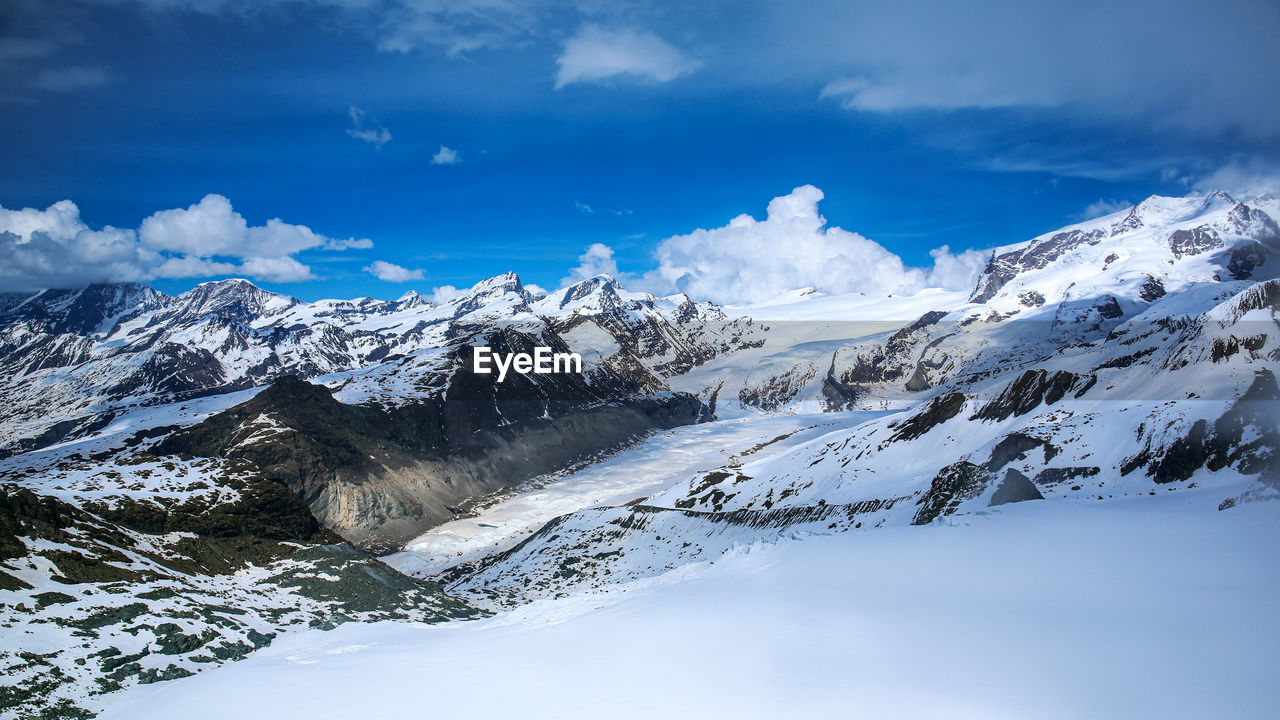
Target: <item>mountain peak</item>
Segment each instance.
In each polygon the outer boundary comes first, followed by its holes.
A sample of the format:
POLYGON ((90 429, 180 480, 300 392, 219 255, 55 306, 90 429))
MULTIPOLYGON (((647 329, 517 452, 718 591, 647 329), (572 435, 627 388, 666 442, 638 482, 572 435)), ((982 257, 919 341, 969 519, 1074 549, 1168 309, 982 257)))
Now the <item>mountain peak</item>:
POLYGON ((202 283, 177 297, 183 305, 183 314, 200 315, 211 313, 223 314, 241 320, 274 314, 302 303, 297 298, 264 290, 246 279, 233 278, 202 283))
POLYGON ((604 295, 611 301, 617 301, 619 288, 615 278, 608 274, 599 274, 568 286, 550 294, 547 299, 555 304, 558 309, 562 309, 570 304, 598 294, 604 295))

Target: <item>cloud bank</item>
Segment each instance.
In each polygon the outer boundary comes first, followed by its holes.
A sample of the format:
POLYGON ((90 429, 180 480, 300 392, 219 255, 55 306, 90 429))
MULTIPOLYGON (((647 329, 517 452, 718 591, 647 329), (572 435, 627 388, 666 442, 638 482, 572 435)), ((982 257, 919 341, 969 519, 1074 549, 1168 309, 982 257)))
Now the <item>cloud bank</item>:
MULTIPOLYGON (((796 288, 813 287, 830 293, 909 294, 930 286, 958 290, 970 290, 985 263, 984 252, 972 250, 953 255, 945 245, 931 252, 935 264, 930 270, 908 267, 899 256, 860 234, 829 226, 817 208, 823 191, 807 184, 769 202, 766 218, 761 221, 743 213, 726 225, 708 230, 702 229, 663 240, 656 249, 658 267, 644 275, 641 285, 660 295, 678 292, 723 304, 745 304, 770 300, 796 288)), ((576 277, 612 262, 612 252, 602 246, 592 246, 569 277, 576 277)))
POLYGON ((199 278, 240 275, 267 282, 298 282, 316 279, 311 268, 292 256, 307 250, 340 251, 373 247, 370 239, 331 239, 309 229, 274 218, 259 226, 250 226, 223 195, 211 194, 189 207, 159 211, 144 219, 136 230, 116 227, 91 228, 81 219, 79 208, 70 200, 60 201, 43 210, 30 208, 11 210, 0 207, 0 291, 31 291, 40 289, 76 287, 95 282, 145 282, 160 278, 199 278))

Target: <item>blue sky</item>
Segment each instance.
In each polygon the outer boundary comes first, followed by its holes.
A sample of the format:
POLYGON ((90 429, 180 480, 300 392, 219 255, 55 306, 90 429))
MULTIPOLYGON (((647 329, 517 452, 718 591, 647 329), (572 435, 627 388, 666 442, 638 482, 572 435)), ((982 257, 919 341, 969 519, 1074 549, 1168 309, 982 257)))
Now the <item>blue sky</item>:
MULTIPOLYGON (((397 296, 406 290, 465 285, 510 269, 543 288, 556 288, 595 243, 584 270, 614 268, 636 286, 663 291, 686 288, 677 276, 709 257, 696 248, 677 258, 660 250, 666 238, 724 226, 743 212, 763 221, 768 202, 806 184, 821 188, 825 227, 797 229, 839 256, 841 242, 874 243, 927 275, 939 245, 954 254, 1015 242, 1154 193, 1179 195, 1221 186, 1242 194, 1273 186, 1280 149, 1279 51, 1280 7, 1273 2, 985 3, 797 3, 508 2, 504 0, 103 0, 44 2, 17 1, 0 13, 0 204, 9 214, 0 250, 0 290, 109 279, 142 279, 172 293, 214 277, 253 274, 260 285, 303 297, 397 296), (175 235, 195 226, 143 221, 159 211, 190 208, 211 193, 224 197, 243 219, 238 237, 192 244, 175 235), (78 216, 50 229, 12 211, 43 211, 62 199, 74 202, 78 216), (315 232, 309 243, 244 231, 274 218, 315 232), (433 164, 443 147, 457 154, 453 164, 433 164), (375 261, 403 268, 395 273, 374 276, 375 261), (372 242, 337 250, 348 237, 372 242), (829 235, 834 226, 859 236, 829 235)), ((764 242, 736 257, 722 247, 731 236, 710 234, 717 262, 792 267, 766 249, 806 252, 811 245, 764 242)), ((825 280, 796 267, 770 279, 759 292, 825 280)), ((719 301, 733 293, 693 283, 719 301)))

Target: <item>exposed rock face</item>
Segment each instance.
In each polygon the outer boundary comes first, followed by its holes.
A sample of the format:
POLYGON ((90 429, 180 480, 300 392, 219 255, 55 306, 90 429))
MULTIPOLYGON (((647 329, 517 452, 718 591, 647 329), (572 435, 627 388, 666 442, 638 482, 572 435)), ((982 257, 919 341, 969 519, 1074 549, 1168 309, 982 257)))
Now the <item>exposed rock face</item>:
MULTIPOLYGON (((389 409, 342 404, 327 389, 292 377, 281 378, 251 400, 162 440, 155 452, 248 459, 267 477, 283 483, 305 502, 319 520, 354 543, 373 548, 393 548, 431 526, 452 519, 455 506, 468 499, 568 465, 580 457, 613 447, 648 432, 709 419, 709 411, 694 397, 681 394, 631 398, 624 392, 626 383, 590 385, 579 375, 510 376, 500 384, 494 375, 476 375, 464 363, 452 378, 445 396, 389 409)), ((494 337, 490 346, 510 346, 505 339, 494 337)))
POLYGON ((1013 461, 1025 459, 1028 451, 1038 448, 1044 448, 1044 461, 1048 463, 1056 454, 1056 450, 1053 445, 1041 438, 1015 432, 1008 435, 994 446, 990 458, 984 466, 994 473, 1013 461))
POLYGON ((1157 484, 1187 480, 1201 466, 1216 471, 1230 465, 1245 474, 1257 474, 1266 483, 1280 486, 1280 391, 1274 373, 1264 368, 1258 372, 1248 390, 1221 416, 1210 424, 1203 419, 1197 420, 1186 434, 1159 451, 1148 448, 1138 455, 1126 471, 1134 469, 1150 459, 1147 472, 1157 484))
POLYGON ((1011 279, 1024 272, 1043 268, 1066 253, 1083 244, 1096 245, 1108 236, 1101 228, 1089 231, 1074 230, 1035 240, 1026 247, 993 257, 980 277, 978 284, 970 298, 973 303, 983 303, 992 299, 1011 279))
POLYGON ((925 408, 900 424, 889 442, 909 441, 917 439, 938 425, 958 415, 966 401, 966 397, 961 393, 951 393, 944 396, 935 397, 925 408))
POLYGON ((1044 500, 1043 496, 1029 478, 1017 470, 1010 468, 1005 473, 1004 477, 993 494, 988 505, 993 507, 1006 504, 1034 500, 1044 500))
POLYGON ((791 403, 806 384, 816 376, 816 368, 809 364, 802 363, 781 374, 756 385, 742 388, 739 392, 738 398, 742 406, 757 408, 764 411, 775 411, 791 403))
POLYGON ((961 461, 942 468, 934 478, 929 489, 917 502, 920 507, 913 518, 912 525, 925 525, 940 517, 954 513, 964 501, 977 497, 987 488, 991 478, 990 474, 977 465, 965 461, 961 461))
POLYGON ((1002 421, 1012 416, 1025 414, 1042 404, 1052 405, 1074 389, 1079 392, 1091 385, 1090 380, 1068 371, 1058 371, 1051 375, 1043 370, 1028 370, 1010 385, 996 398, 985 405, 974 414, 970 419, 983 420, 1002 421))
POLYGON ((1268 249, 1260 243, 1255 242, 1241 247, 1233 248, 1230 254, 1227 269, 1233 279, 1240 280, 1251 279, 1256 268, 1268 261, 1268 249))
POLYGON ((441 393, 452 371, 442 354, 503 328, 538 338, 537 344, 583 353, 591 377, 629 392, 665 392, 665 379, 692 369, 721 354, 763 343, 761 329, 748 319, 729 318, 711 303, 696 303, 681 294, 667 298, 624 291, 611 277, 599 276, 541 298, 528 292, 513 272, 482 281, 457 299, 437 306, 410 292, 394 302, 364 299, 307 303, 236 280, 205 283, 179 296, 169 296, 140 285, 95 285, 75 290, 52 290, 0 300, 0 453, 21 452, 84 435, 110 421, 109 413, 141 404, 177 402, 266 385, 282 375, 345 377, 332 381, 366 402, 388 405, 410 404, 441 393))
POLYGON ((1168 241, 1170 249, 1175 259, 1180 259, 1186 256, 1193 256, 1223 247, 1223 241, 1213 229, 1208 227, 1201 227, 1188 230, 1178 230, 1171 234, 1168 241))
POLYGON ((120 512, 114 521, 61 500, 12 485, 0 485, 0 590, 9 591, 9 600, 0 606, 0 624, 16 638, 68 632, 76 641, 26 648, 21 644, 0 648, 0 713, 6 717, 89 718, 102 708, 102 696, 131 686, 184 677, 263 648, 281 633, 309 628, 330 628, 350 620, 435 622, 477 616, 483 613, 443 593, 438 585, 404 576, 317 526, 304 505, 295 501, 276 508, 258 503, 247 505, 244 525, 214 509, 212 520, 194 507, 166 509, 150 503, 143 513, 120 512), (262 529, 310 526, 317 530, 309 534, 284 533, 283 542, 262 535, 262 529), (166 528, 158 533, 136 530, 136 520, 166 528))

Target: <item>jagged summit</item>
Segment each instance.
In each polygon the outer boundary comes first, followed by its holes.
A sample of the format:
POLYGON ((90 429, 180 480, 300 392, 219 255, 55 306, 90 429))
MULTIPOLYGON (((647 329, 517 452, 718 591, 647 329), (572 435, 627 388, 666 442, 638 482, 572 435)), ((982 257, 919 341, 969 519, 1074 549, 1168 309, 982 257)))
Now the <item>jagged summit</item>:
POLYGON ((969 297, 972 303, 993 304, 998 311, 1007 312, 1054 303, 1073 297, 1113 295, 1122 299, 1146 302, 1166 290, 1199 282, 1250 279, 1263 264, 1273 263, 1280 246, 1280 228, 1264 210, 1238 202, 1224 191, 1181 198, 1152 196, 1129 209, 1042 235, 1029 241, 997 249, 969 297))

